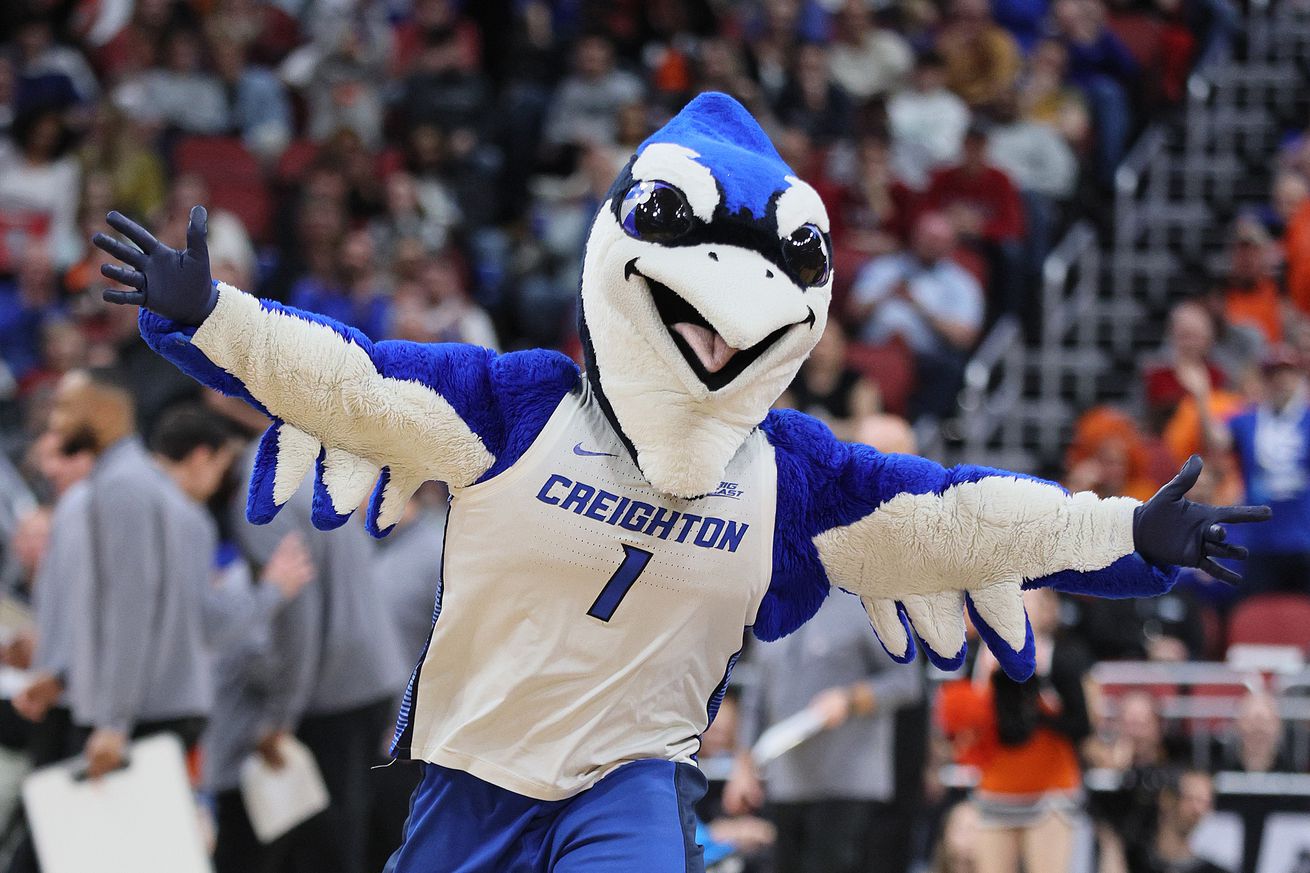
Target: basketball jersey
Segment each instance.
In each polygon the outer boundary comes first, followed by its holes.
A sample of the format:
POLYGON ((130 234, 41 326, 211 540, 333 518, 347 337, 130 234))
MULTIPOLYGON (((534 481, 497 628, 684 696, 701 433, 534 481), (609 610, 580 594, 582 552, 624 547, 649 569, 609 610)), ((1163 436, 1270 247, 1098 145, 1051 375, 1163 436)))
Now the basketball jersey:
POLYGON ((543 801, 575 796, 627 761, 654 758, 687 763, 694 756, 771 579, 776 473, 773 448, 759 430, 752 432, 729 464, 722 484, 712 494, 689 500, 659 494, 646 482, 603 413, 586 379, 565 396, 540 434, 517 462, 491 480, 452 490, 442 576, 431 637, 402 706, 394 752, 464 771, 503 788, 543 801))

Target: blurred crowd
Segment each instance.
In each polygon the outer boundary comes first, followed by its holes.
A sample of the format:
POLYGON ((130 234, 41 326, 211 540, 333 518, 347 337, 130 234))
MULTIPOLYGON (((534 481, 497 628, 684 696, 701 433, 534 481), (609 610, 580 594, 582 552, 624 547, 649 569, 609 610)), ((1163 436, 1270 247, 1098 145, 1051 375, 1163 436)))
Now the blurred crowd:
MULTIPOLYGON (((397 840, 414 772, 401 764, 375 771, 409 666, 426 637, 440 559, 444 494, 434 485, 390 539, 377 546, 353 523, 327 535, 311 529, 308 492, 270 529, 247 524, 242 502, 261 416, 202 391, 140 342, 132 309, 102 304, 101 254, 86 241, 115 207, 179 246, 191 205, 207 203, 214 275, 260 295, 333 316, 376 338, 468 342, 499 349, 549 345, 579 356, 575 303, 584 243, 594 211, 632 150, 697 91, 722 90, 744 102, 829 207, 836 274, 831 325, 781 403, 821 416, 843 437, 913 452, 916 430, 950 416, 967 358, 997 316, 1015 314, 1031 333, 1038 325, 1041 260, 1072 217, 1101 219, 1111 177, 1137 129, 1181 99, 1188 71, 1239 24, 1225 0, 503 0, 17 0, 0 5, 0 580, 14 609, 0 610, 6 669, 23 670, 23 686, 0 712, 0 816, 13 810, 17 773, 75 752, 109 770, 133 735, 164 730, 200 752, 194 776, 209 804, 218 871, 377 870, 397 840), (246 755, 276 763, 294 735, 320 760, 334 803, 312 826, 268 847, 252 835, 236 782, 246 755), (130 591, 113 618, 43 595, 41 581, 94 568, 109 547, 114 559, 91 574, 130 591), (154 530, 122 500, 141 487, 191 508, 187 529, 154 530), (199 576, 190 599, 157 616, 139 582, 155 573, 199 576), (155 638, 166 620, 173 649, 112 648, 97 628, 112 619, 117 641, 155 638), (102 544, 78 512, 113 530, 130 518, 138 535, 102 544), (105 650, 77 649, 72 638, 100 639, 105 650), (105 683, 104 663, 127 670, 105 683)), ((1061 479, 1069 488, 1145 499, 1193 452, 1207 459, 1198 500, 1273 503, 1276 519, 1247 537, 1249 583, 1239 591, 1192 572, 1169 597, 1121 603, 1030 593, 1039 676, 1023 686, 1003 679, 982 646, 953 681, 891 664, 850 598, 833 598, 800 634, 746 654, 738 683, 703 745, 706 768, 723 765, 701 813, 720 870, 1005 872, 1070 869, 1077 823, 1090 820, 1104 873, 1207 870, 1188 840, 1215 803, 1211 774, 1177 751, 1187 725, 1164 718, 1163 697, 1142 691, 1106 704, 1087 676, 1093 662, 1219 660, 1260 597, 1310 597, 1310 131, 1289 132, 1268 204, 1238 217, 1212 271, 1170 315, 1166 344, 1143 367, 1130 404, 1089 410, 1078 422, 1061 479), (765 766, 746 754, 767 726, 801 711, 813 712, 827 731, 765 766), (1122 774, 1108 805, 1083 790, 1089 766, 1122 774)), ((1274 697, 1254 687, 1218 737, 1211 768, 1264 771, 1306 767, 1274 697)), ((0 869, 36 869, 19 813, 0 839, 0 869)))

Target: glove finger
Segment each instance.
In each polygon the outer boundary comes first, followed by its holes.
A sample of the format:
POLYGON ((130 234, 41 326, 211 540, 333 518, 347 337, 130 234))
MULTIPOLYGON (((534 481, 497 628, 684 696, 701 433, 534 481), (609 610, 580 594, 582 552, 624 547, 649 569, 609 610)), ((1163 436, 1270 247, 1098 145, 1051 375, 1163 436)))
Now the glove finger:
POLYGON ((872 627, 881 644, 890 657, 899 663, 908 663, 914 660, 916 652, 908 620, 896 601, 890 599, 861 597, 861 601, 868 615, 872 627))
POLYGON ((1199 568, 1216 579, 1233 585, 1237 585, 1241 583, 1242 579, 1241 575, 1232 570, 1217 563, 1213 558, 1205 557, 1199 565, 1199 568))
POLYGON ((1021 586, 1016 582, 1004 582, 971 592, 967 595, 966 604, 970 617, 982 640, 993 653, 1007 676, 1018 682, 1024 681, 1035 672, 1035 639, 1022 602, 1021 586))
POLYGON ((142 272, 113 264, 101 264, 100 273, 107 278, 125 285, 144 291, 146 282, 146 277, 142 272))
POLYGON ((122 305, 130 305, 145 306, 145 293, 142 291, 133 291, 118 289, 104 289, 102 292, 102 298, 105 302, 122 305))
POLYGON ((191 211, 187 231, 187 250, 197 254, 206 250, 207 224, 207 211, 203 205, 195 205, 191 211))
POLYGON ((144 268, 148 260, 147 256, 137 248, 128 245, 103 233, 97 233, 91 238, 94 245, 113 257, 133 267, 140 269, 144 268))
POLYGON ((145 228, 117 211, 111 211, 107 216, 107 222, 134 243, 148 256, 161 247, 159 241, 145 228))
POLYGON ((964 618, 964 591, 952 590, 925 595, 907 595, 902 602, 917 636, 924 645, 925 652, 931 662, 940 669, 950 671, 958 669, 963 663, 966 651, 964 618))
POLYGON ((1249 553, 1247 548, 1242 546, 1226 543, 1206 543, 1204 550, 1206 557, 1225 558, 1243 560, 1247 558, 1249 553))
POLYGON ((1212 524, 1207 529, 1204 535, 1205 542, 1218 543, 1226 542, 1227 537, 1227 530, 1220 524, 1212 524))
POLYGON ((331 530, 340 527, 371 493, 381 472, 380 467, 339 448, 323 447, 317 462, 317 471, 312 502, 312 522, 318 530, 331 530))
POLYGON ((275 421, 259 441, 248 494, 246 512, 248 520, 254 524, 264 524, 270 521, 295 492, 316 460, 321 447, 317 439, 281 421, 275 421))
POLYGON ((372 493, 366 515, 365 528, 374 537, 381 538, 389 534, 403 514, 404 507, 423 482, 422 477, 404 475, 388 467, 382 467, 380 476, 372 493))
POLYGON ((1160 493, 1170 498, 1181 498, 1194 486, 1201 472, 1203 465, 1200 456, 1194 454, 1188 460, 1173 479, 1162 488, 1160 493))
POLYGON ((1242 523, 1263 521, 1269 519, 1272 515, 1272 508, 1268 506, 1226 506, 1216 508, 1216 514, 1221 522, 1230 523, 1242 523))

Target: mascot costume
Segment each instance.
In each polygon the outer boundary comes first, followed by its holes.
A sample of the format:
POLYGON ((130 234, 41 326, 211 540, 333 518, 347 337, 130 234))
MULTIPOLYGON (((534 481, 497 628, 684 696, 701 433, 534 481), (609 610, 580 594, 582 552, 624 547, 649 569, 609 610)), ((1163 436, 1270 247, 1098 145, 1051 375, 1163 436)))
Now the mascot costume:
POLYGON ((377 342, 335 321, 256 298, 210 278, 203 208, 193 209, 185 251, 172 250, 117 212, 108 222, 136 246, 99 233, 95 243, 125 264, 104 266, 104 275, 135 290, 106 290, 108 301, 141 305, 140 328, 150 346, 205 385, 248 400, 274 421, 260 443, 247 511, 255 523, 269 519, 314 469, 313 520, 323 529, 338 526, 367 498, 367 529, 385 536, 422 481, 444 480, 452 495, 431 635, 411 678, 394 737, 393 754, 425 761, 403 843, 388 867, 400 873, 499 871, 693 871, 703 869, 690 809, 706 788, 694 761, 700 737, 714 717, 747 630, 768 641, 793 632, 836 587, 861 598, 875 632, 895 660, 912 660, 916 634, 933 664, 952 670, 965 656, 965 610, 1008 674, 1022 680, 1033 671, 1034 645, 1020 596, 1025 586, 1120 598, 1168 591, 1180 564, 1236 580, 1215 558, 1243 557, 1220 523, 1263 519, 1265 507, 1208 507, 1183 498, 1201 468, 1196 458, 1149 503, 1074 493, 1032 477, 972 466, 951 467, 839 441, 815 418, 772 407, 826 327, 832 284, 828 218, 815 190, 792 174, 755 120, 729 96, 704 93, 643 144, 619 176, 591 228, 580 283, 585 372, 561 354, 541 349, 500 355, 467 345, 377 342))

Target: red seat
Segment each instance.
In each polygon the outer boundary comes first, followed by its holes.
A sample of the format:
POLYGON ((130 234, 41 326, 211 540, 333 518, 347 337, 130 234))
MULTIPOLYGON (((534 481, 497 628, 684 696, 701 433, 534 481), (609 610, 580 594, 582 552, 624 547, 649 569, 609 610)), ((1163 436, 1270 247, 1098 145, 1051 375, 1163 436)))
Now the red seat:
POLYGON ((318 144, 310 140, 300 139, 290 143, 279 158, 275 171, 276 178, 282 183, 294 183, 302 177, 316 158, 319 150, 318 144))
POLYGON ((273 206, 262 168, 257 159, 249 153, 238 139, 227 137, 188 137, 180 140, 174 152, 174 165, 177 173, 195 173, 205 180, 214 207, 230 211, 241 219, 252 239, 258 242, 268 242, 273 206))
POLYGON ((1238 603, 1230 617, 1228 644, 1260 644, 1297 646, 1310 655, 1310 595, 1288 593, 1256 595, 1238 603))

